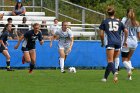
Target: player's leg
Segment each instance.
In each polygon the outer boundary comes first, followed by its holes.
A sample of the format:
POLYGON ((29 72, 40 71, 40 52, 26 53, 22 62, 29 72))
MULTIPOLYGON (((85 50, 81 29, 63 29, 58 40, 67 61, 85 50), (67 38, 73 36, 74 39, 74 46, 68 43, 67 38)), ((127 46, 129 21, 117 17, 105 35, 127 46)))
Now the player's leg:
POLYGON ((130 49, 128 56, 128 62, 130 65, 132 70, 133 69, 134 69, 131 62, 131 58, 135 50, 136 49, 130 49))
POLYGON ((31 73, 33 71, 36 61, 36 53, 35 49, 31 49, 30 51, 29 49, 29 52, 31 60, 29 73, 31 73))
POLYGON ((26 48, 22 47, 23 54, 22 59, 22 64, 24 64, 26 62, 31 62, 31 60, 28 48, 26 48))
POLYGON ((103 78, 102 81, 106 81, 111 71, 112 71, 113 75, 115 73, 115 69, 113 61, 114 52, 114 48, 112 47, 107 47, 107 48, 106 52, 108 65, 107 65, 104 76, 104 80, 103 78))
POLYGON ((64 71, 65 73, 64 68, 64 63, 65 57, 64 48, 60 48, 59 51, 60 59, 59 57, 60 62, 60 66, 62 74, 64 71))
POLYGON ((123 52, 121 53, 122 57, 122 61, 124 65, 125 69, 126 68, 128 75, 128 79, 131 80, 132 80, 131 75, 132 74, 131 70, 131 66, 128 61, 128 58, 129 52, 123 52))
POLYGON ((68 55, 71 51, 67 50, 69 49, 69 47, 65 47, 64 50, 65 56, 65 60, 63 61, 65 61, 68 55))
POLYGON ((11 69, 10 68, 10 56, 8 50, 3 50, 2 54, 6 57, 6 61, 7 67, 6 66, 7 70, 8 71, 15 71, 11 69))
POLYGON ((119 57, 120 53, 120 48, 119 50, 115 50, 114 57, 115 67, 117 73, 119 70, 119 65, 120 61, 119 57))

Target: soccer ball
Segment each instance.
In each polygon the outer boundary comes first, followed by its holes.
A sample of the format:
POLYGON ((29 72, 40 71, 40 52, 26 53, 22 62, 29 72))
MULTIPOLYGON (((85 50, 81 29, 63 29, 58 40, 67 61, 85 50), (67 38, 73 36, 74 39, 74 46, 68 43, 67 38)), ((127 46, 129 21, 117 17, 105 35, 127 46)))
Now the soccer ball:
POLYGON ((74 73, 76 73, 76 68, 74 67, 70 67, 69 70, 69 72, 74 73))

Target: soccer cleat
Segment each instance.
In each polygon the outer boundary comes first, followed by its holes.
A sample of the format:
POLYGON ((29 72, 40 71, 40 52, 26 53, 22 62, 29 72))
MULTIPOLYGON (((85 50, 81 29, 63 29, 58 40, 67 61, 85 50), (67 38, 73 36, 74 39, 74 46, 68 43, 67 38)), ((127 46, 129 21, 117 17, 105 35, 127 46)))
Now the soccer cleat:
POLYGON ((100 80, 103 82, 106 82, 108 80, 104 78, 100 80))
POLYGON ((132 80, 132 77, 130 76, 129 75, 128 80, 132 80))
POLYGON ((113 80, 115 84, 116 83, 118 82, 118 78, 117 75, 119 75, 115 72, 113 80))
POLYGON ((61 73, 66 73, 65 70, 61 70, 61 73))
POLYGON ((22 59, 22 64, 25 64, 25 59, 23 54, 22 59))
POLYGON ((7 71, 15 71, 12 69, 8 68, 7 71))
POLYGON ((114 77, 113 81, 115 82, 113 83, 117 83, 118 81, 118 77, 114 77))
POLYGON ((29 70, 29 74, 31 74, 33 70, 29 70))
POLYGON ((132 80, 132 75, 131 77, 132 73, 133 72, 129 72, 128 75, 128 80, 132 80))
POLYGON ((131 70, 134 71, 136 69, 133 67, 131 67, 131 70))
POLYGON ((117 76, 119 74, 117 70, 115 73, 117 76))

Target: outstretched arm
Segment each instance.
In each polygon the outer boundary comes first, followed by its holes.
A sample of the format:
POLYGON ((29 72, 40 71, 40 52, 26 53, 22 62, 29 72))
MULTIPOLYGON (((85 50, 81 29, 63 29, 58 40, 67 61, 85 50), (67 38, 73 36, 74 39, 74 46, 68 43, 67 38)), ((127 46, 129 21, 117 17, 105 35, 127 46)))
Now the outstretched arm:
POLYGON ((68 54, 71 50, 73 46, 74 38, 75 37, 71 37, 70 41, 71 39, 70 46, 67 51, 68 54))
POLYGON ((24 38, 23 34, 20 39, 19 39, 17 44, 15 45, 14 49, 17 49, 19 46, 21 42, 24 38))
POLYGON ((40 45, 43 45, 44 44, 44 40, 41 40, 40 43, 40 45))
POLYGON ((70 48, 71 50, 73 45, 74 39, 74 37, 71 38, 70 48))
POLYGON ((52 47, 52 45, 53 41, 57 39, 59 37, 55 35, 54 35, 50 37, 50 47, 52 47))

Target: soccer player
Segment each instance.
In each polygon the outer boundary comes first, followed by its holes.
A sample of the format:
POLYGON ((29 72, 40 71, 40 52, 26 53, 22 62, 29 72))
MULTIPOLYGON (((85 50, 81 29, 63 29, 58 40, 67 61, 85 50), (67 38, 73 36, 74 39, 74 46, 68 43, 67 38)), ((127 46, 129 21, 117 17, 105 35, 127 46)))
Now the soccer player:
POLYGON ((7 41, 9 36, 9 32, 11 32, 12 26, 11 24, 7 24, 3 30, 0 35, 0 53, 1 53, 6 57, 7 71, 15 71, 11 69, 10 66, 10 55, 8 51, 8 47, 7 49, 8 44, 7 41))
POLYGON ((70 52, 72 48, 73 44, 74 38, 72 31, 68 28, 68 22, 64 21, 63 23, 62 21, 62 28, 61 28, 55 32, 54 37, 53 35, 53 39, 51 39, 50 46, 52 46, 52 40, 56 38, 60 39, 59 40, 58 45, 60 58, 59 59, 61 71, 63 73, 65 73, 64 66, 64 62, 67 57, 67 56, 70 52))
POLYGON ((137 20, 136 19, 134 10, 131 8, 127 10, 127 17, 124 17, 122 20, 122 21, 127 28, 128 30, 128 36, 127 41, 128 47, 126 48, 127 47, 122 47, 122 60, 124 65, 127 70, 128 76, 128 80, 132 80, 131 74, 132 76, 132 71, 134 68, 132 66, 131 62, 131 58, 134 52, 138 45, 138 39, 137 41, 138 37, 140 40, 140 26, 137 20))
POLYGON ((99 28, 100 28, 101 32, 100 33, 101 42, 101 46, 104 46, 105 44, 106 48, 106 52, 108 65, 107 66, 104 74, 104 78, 101 80, 104 82, 106 82, 109 75, 111 71, 112 71, 112 72, 114 76, 113 80, 115 81, 113 82, 117 82, 118 81, 117 74, 115 69, 114 62, 115 58, 117 58, 118 57, 120 53, 121 43, 121 31, 123 30, 125 34, 124 44, 122 45, 127 46, 126 42, 127 34, 127 30, 121 22, 117 20, 114 16, 115 12, 114 8, 110 7, 109 7, 107 11, 109 18, 107 18, 104 20, 102 22, 99 28), (106 41, 104 45, 104 40, 106 41), (106 38, 103 37, 105 36, 106 38))
POLYGON ((22 62, 24 65, 25 61, 27 62, 30 62, 30 68, 29 73, 32 73, 33 70, 35 65, 36 59, 35 43, 36 45, 35 41, 38 39, 39 40, 41 45, 44 43, 42 36, 42 34, 40 30, 40 25, 37 23, 36 22, 33 26, 33 30, 31 30, 25 33, 23 37, 22 35, 18 42, 16 46, 13 48, 17 49, 19 46, 21 41, 24 39, 23 43, 22 44, 22 50, 24 54, 23 55, 22 62))

